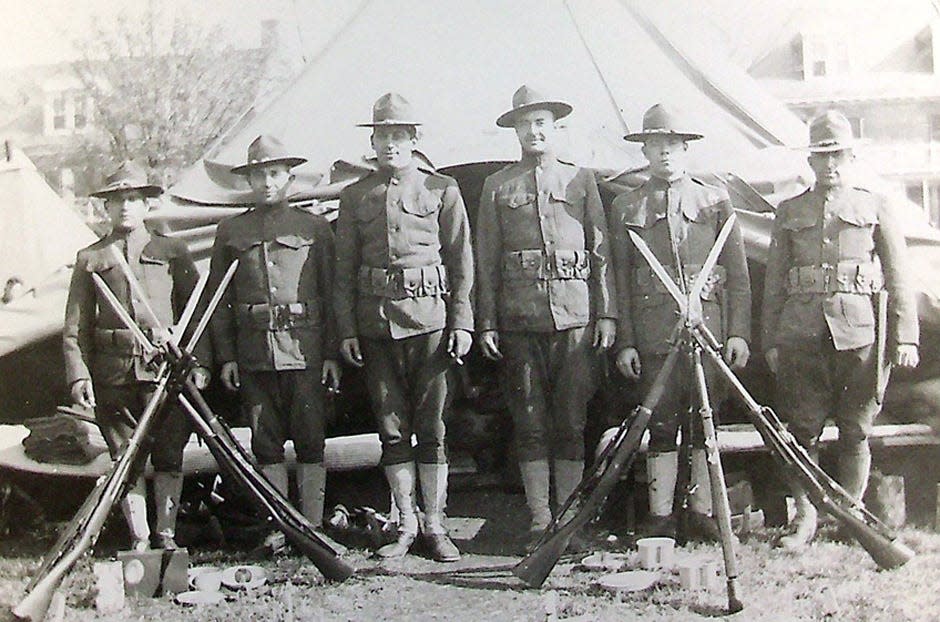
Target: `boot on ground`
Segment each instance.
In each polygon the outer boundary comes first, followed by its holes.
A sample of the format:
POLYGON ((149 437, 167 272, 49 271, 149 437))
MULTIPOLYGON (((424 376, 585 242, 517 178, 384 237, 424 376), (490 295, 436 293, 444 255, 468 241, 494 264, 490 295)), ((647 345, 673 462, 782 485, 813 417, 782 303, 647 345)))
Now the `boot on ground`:
POLYGON ((155 472, 153 480, 154 496, 156 511, 156 525, 157 539, 161 548, 165 550, 175 550, 179 548, 175 540, 176 525, 183 484, 182 474, 178 472, 155 472))

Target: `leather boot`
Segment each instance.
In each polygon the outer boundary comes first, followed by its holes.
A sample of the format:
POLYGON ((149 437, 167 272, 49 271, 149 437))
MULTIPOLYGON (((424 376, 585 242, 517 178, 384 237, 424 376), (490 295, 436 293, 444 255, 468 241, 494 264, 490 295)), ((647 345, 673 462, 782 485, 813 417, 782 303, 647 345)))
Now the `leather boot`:
POLYGON ((716 542, 720 540, 720 532, 717 524, 713 517, 712 494, 710 478, 708 470, 707 455, 704 449, 694 448, 691 455, 691 472, 692 490, 689 497, 689 512, 688 517, 689 536, 693 539, 708 542, 716 542))
POLYGON ((817 526, 817 510, 810 500, 806 492, 801 488, 794 487, 794 499, 796 506, 796 515, 793 525, 793 529, 791 534, 781 537, 778 544, 783 548, 796 551, 801 550, 807 546, 815 537, 817 526))
POLYGON ((323 523, 324 505, 326 478, 326 470, 322 463, 302 463, 297 465, 297 477, 299 497, 302 513, 313 526, 321 527, 323 523))
POLYGON ((418 471, 424 507, 424 531, 423 535, 433 559, 439 562, 453 562, 460 560, 460 552, 449 537, 444 524, 448 478, 448 464, 425 464, 418 464, 418 471))
POLYGON ((148 522, 146 502, 146 484, 144 478, 140 477, 128 491, 121 503, 122 511, 128 526, 132 541, 131 549, 137 552, 147 551, 150 547, 150 530, 148 522))
POLYGON ((385 473, 398 509, 400 519, 397 540, 378 549, 375 554, 382 559, 391 559, 400 558, 407 554, 415 540, 418 530, 418 520, 415 506, 414 493, 415 483, 417 476, 415 464, 410 462, 385 466, 385 473))
POLYGON ((673 501, 678 471, 678 454, 675 450, 667 452, 648 452, 646 461, 648 474, 649 516, 642 531, 649 535, 658 536, 675 537, 675 520, 673 514, 673 501))
POLYGON ((183 483, 182 473, 176 472, 156 472, 153 479, 154 495, 156 510, 156 526, 157 536, 160 547, 166 550, 175 550, 179 547, 175 541, 175 533, 176 523, 183 483))
POLYGON ((526 502, 530 512, 530 524, 524 550, 529 552, 551 521, 550 498, 550 469, 548 460, 534 460, 536 461, 519 462, 520 470, 525 492, 526 502))

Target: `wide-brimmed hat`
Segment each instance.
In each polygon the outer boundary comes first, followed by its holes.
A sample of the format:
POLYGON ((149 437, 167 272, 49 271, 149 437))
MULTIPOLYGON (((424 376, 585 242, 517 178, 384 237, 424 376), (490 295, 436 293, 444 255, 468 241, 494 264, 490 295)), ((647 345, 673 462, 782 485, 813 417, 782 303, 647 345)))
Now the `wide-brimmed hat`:
POLYGON ((247 175, 253 168, 280 163, 284 163, 290 168, 305 163, 307 158, 290 155, 282 143, 276 138, 270 135, 259 135, 249 146, 247 152, 247 163, 231 168, 232 174, 247 175))
POLYGON ((809 129, 810 143, 806 149, 811 152, 831 152, 852 149, 857 143, 850 122, 846 116, 840 112, 834 110, 830 110, 818 116, 811 121, 809 129))
POLYGON ((104 187, 92 193, 91 197, 106 198, 114 194, 123 192, 138 191, 147 197, 156 197, 163 193, 162 187, 149 183, 144 169, 134 161, 129 160, 124 162, 112 173, 106 178, 104 187))
POLYGON ((653 136, 663 136, 674 137, 687 141, 703 139, 703 134, 691 131, 685 124, 681 116, 678 112, 667 107, 662 104, 656 104, 646 111, 643 117, 642 131, 630 133, 624 136, 624 140, 635 142, 644 142, 653 136))
POLYGON ((396 93, 386 93, 379 98, 373 106, 372 122, 359 123, 356 127, 401 126, 411 126, 416 127, 423 124, 416 120, 411 104, 403 97, 396 93))
POLYGON ((573 109, 570 104, 547 97, 538 91, 524 84, 512 96, 512 109, 499 116, 496 122, 497 126, 508 128, 514 127, 517 116, 525 112, 533 110, 548 110, 554 114, 556 121, 570 114, 573 109))

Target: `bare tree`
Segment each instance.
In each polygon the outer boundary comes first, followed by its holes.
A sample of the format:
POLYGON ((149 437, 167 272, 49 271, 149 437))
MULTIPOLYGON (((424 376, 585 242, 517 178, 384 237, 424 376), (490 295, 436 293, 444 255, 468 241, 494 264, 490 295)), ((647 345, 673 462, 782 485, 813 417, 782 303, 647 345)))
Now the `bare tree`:
POLYGON ((220 26, 206 26, 162 13, 151 4, 141 17, 124 14, 108 20, 94 20, 89 36, 75 43, 80 58, 73 63, 73 69, 90 97, 93 106, 91 126, 96 130, 85 134, 80 152, 91 176, 100 175, 119 161, 132 157, 148 167, 165 185, 171 183, 182 169, 196 161, 211 143, 249 107, 258 92, 270 51, 270 46, 248 49, 237 49, 225 42, 220 26))

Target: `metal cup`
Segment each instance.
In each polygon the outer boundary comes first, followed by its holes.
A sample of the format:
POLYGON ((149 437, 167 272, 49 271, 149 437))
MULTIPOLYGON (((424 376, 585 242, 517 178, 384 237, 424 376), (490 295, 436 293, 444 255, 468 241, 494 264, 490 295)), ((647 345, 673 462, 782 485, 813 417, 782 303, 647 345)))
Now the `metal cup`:
POLYGON ((637 540, 637 545, 641 566, 648 570, 671 566, 673 559, 675 543, 674 539, 666 537, 652 537, 637 540))

